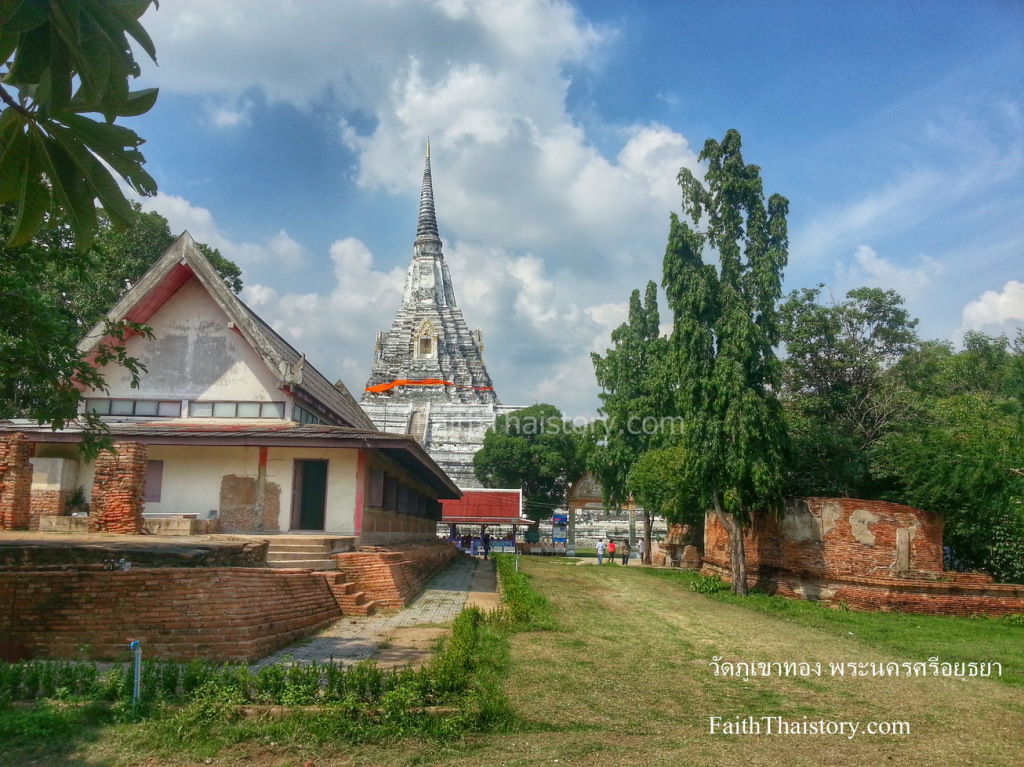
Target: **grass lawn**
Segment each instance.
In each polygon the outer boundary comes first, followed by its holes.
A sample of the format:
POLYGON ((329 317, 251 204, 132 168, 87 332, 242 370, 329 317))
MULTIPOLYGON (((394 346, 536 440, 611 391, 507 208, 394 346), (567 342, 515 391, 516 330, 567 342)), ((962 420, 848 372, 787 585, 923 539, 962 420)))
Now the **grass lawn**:
MULTIPOLYGON (((66 740, 59 756, 37 755, 34 764, 92 766, 206 764, 275 767, 311 765, 660 765, 713 767, 717 765, 1019 765, 1024 763, 1024 628, 1003 621, 931 618, 832 611, 810 604, 779 605, 762 596, 744 600, 696 594, 682 574, 637 567, 575 565, 525 556, 519 564, 554 607, 557 629, 513 634, 509 643, 495 642, 490 650, 496 662, 486 683, 500 684, 515 717, 496 731, 448 739, 399 738, 382 744, 352 745, 330 737, 330 722, 317 722, 302 731, 267 722, 229 730, 211 717, 209 747, 201 757, 175 758, 172 731, 165 724, 99 724, 82 715, 75 727, 53 727, 53 738, 66 740), (1003 679, 777 677, 716 677, 708 661, 717 656, 733 661, 843 662, 940 659, 997 660, 1003 664, 1003 679), (858 723, 859 734, 768 734, 766 716, 806 726, 822 721, 858 723), (910 734, 866 734, 863 729, 872 723, 907 722, 910 734), (723 734, 726 723, 759 722, 762 734, 723 734), (718 733, 711 733, 712 717, 719 717, 718 733)), ((26 764, 26 753, 0 750, 0 764, 26 764)))

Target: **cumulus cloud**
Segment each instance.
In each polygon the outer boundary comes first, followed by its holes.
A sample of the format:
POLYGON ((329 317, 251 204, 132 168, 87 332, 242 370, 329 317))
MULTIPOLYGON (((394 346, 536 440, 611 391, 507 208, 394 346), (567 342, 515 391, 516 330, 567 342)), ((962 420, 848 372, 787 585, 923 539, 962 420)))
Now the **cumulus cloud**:
POLYGON ((971 330, 980 330, 1000 325, 1002 330, 1008 325, 1019 325, 1024 322, 1024 282, 1012 280, 1004 285, 1001 291, 987 290, 977 299, 967 304, 962 311, 963 324, 962 331, 971 330))
POLYGON ((861 244, 853 254, 853 264, 841 264, 837 266, 836 273, 841 285, 850 288, 862 286, 869 286, 895 290, 904 298, 910 301, 923 297, 934 282, 936 276, 942 272, 942 266, 928 256, 920 255, 915 260, 917 265, 910 267, 899 266, 889 260, 882 257, 872 248, 861 244))
MULTIPOLYGON (((425 138, 430 137, 437 214, 460 305, 470 326, 484 329, 487 364, 503 401, 514 404, 548 399, 574 415, 592 412, 598 403, 589 352, 604 352, 612 328, 624 321, 628 292, 659 275, 669 212, 679 208, 678 169, 697 169, 696 155, 685 137, 665 125, 649 123, 621 126, 617 151, 606 157, 568 111, 569 69, 586 67, 608 39, 562 0, 390 0, 386 3, 339 3, 334 0, 268 0, 256 14, 244 0, 206 0, 202 3, 165 4, 145 20, 161 54, 161 67, 147 69, 148 84, 204 100, 207 121, 222 129, 252 124, 255 105, 281 104, 331 117, 340 142, 355 155, 353 178, 362 189, 413 198, 419 186, 425 138)), ((291 269, 319 269, 304 292, 288 292, 262 269, 243 297, 329 377, 341 377, 356 391, 368 377, 375 331, 389 328, 399 304, 406 264, 388 269, 362 240, 336 240, 328 255, 307 253, 285 230, 260 243, 235 242, 218 229, 210 212, 167 194, 146 203, 241 265, 280 263, 291 269)))
POLYGON ((235 262, 243 269, 259 264, 269 264, 291 270, 298 269, 306 263, 307 255, 304 247, 282 229, 262 243, 236 242, 224 234, 217 225, 210 210, 194 205, 180 196, 159 193, 153 197, 143 198, 139 201, 145 211, 157 211, 167 219, 172 232, 177 233, 187 230, 197 242, 204 243, 219 250, 224 257, 235 262))

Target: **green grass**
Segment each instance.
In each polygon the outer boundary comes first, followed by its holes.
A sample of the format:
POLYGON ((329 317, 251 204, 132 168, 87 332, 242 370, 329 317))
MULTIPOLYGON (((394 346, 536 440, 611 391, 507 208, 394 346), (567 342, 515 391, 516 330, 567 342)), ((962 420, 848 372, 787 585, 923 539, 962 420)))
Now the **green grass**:
MULTIPOLYGON (((40 701, 30 708, 0 705, 0 765, 145 765, 155 767, 210 761, 227 767, 332 764, 388 766, 489 764, 520 765, 563 763, 672 765, 753 763, 776 767, 829 764, 841 767, 874 763, 888 753, 890 763, 1017 765, 1024 753, 1011 735, 1024 729, 1024 694, 1004 672, 1003 685, 977 680, 954 684, 941 679, 715 678, 708 662, 714 654, 780 661, 823 650, 841 660, 864 657, 862 645, 880 647, 916 662, 930 657, 1005 660, 1003 668, 1024 668, 1023 629, 1006 621, 842 612, 809 603, 756 595, 746 598, 694 593, 689 584, 703 582, 686 572, 627 567, 565 567, 553 558, 523 558, 516 573, 514 557, 496 557, 503 588, 503 606, 488 614, 464 611, 438 655, 430 678, 448 681, 447 714, 429 718, 417 709, 419 691, 413 678, 380 690, 382 680, 365 668, 352 681, 353 696, 365 687, 375 702, 369 714, 341 693, 338 703, 314 712, 295 711, 284 719, 245 719, 237 706, 241 687, 230 678, 198 689, 186 706, 154 699, 134 715, 122 700, 98 705, 40 701), (708 715, 757 716, 769 713, 795 718, 913 719, 913 739, 777 740, 708 736, 708 715)), ((279 669, 262 679, 257 689, 273 700, 284 694, 298 704, 316 700, 309 677, 279 669)), ((40 688, 70 686, 69 670, 33 680, 40 688)), ((120 689, 121 679, 112 679, 97 689, 120 689)))
MULTIPOLYGON (((837 637, 853 637, 867 644, 914 661, 924 661, 937 656, 941 662, 999 662, 1002 666, 1002 676, 992 678, 1007 684, 1024 687, 1024 623, 1015 618, 971 618, 890 612, 871 612, 836 609, 820 603, 774 596, 756 592, 742 598, 726 591, 703 594, 707 598, 761 613, 781 621, 812 628, 837 637)), ((695 572, 647 568, 642 571, 653 578, 686 585, 696 591, 708 580, 695 572)))

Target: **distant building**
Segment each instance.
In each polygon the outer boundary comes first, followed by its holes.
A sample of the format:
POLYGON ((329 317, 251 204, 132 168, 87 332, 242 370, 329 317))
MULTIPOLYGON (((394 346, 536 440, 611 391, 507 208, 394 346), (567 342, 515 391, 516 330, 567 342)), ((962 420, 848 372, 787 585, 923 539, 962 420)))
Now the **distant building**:
POLYGON ((473 471, 472 457, 482 445, 484 435, 500 415, 521 407, 501 405, 483 359, 483 342, 480 330, 470 330, 457 303, 448 266, 444 259, 435 213, 429 151, 428 147, 422 185, 416 238, 403 292, 403 299, 390 331, 377 332, 372 370, 361 400, 361 406, 381 431, 412 435, 460 488, 480 488, 473 471))

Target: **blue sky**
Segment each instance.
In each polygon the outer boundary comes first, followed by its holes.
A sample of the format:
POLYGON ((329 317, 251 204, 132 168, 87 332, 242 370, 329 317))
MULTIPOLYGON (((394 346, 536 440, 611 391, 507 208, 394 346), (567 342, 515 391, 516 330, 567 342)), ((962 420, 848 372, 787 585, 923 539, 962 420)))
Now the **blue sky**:
POLYGON ((484 331, 486 361, 503 403, 553 402, 569 416, 591 416, 599 403, 589 353, 606 349, 609 331, 624 320, 629 291, 659 278, 669 212, 679 209, 678 169, 697 169, 702 142, 735 127, 743 135, 745 160, 761 165, 766 191, 791 199, 788 289, 826 283, 837 297, 862 284, 894 289, 903 294, 925 337, 957 340, 966 329, 1014 334, 1024 321, 1024 4, 1015 2, 650 2, 502 0, 260 1, 258 14, 243 0, 170 1, 142 19, 156 42, 160 67, 146 66, 140 84, 161 86, 156 108, 130 124, 148 140, 143 150, 161 193, 143 203, 240 264, 247 287, 242 297, 330 378, 342 378, 357 395, 369 374, 375 332, 392 323, 411 253, 425 141, 430 136, 438 224, 467 323, 484 331))

